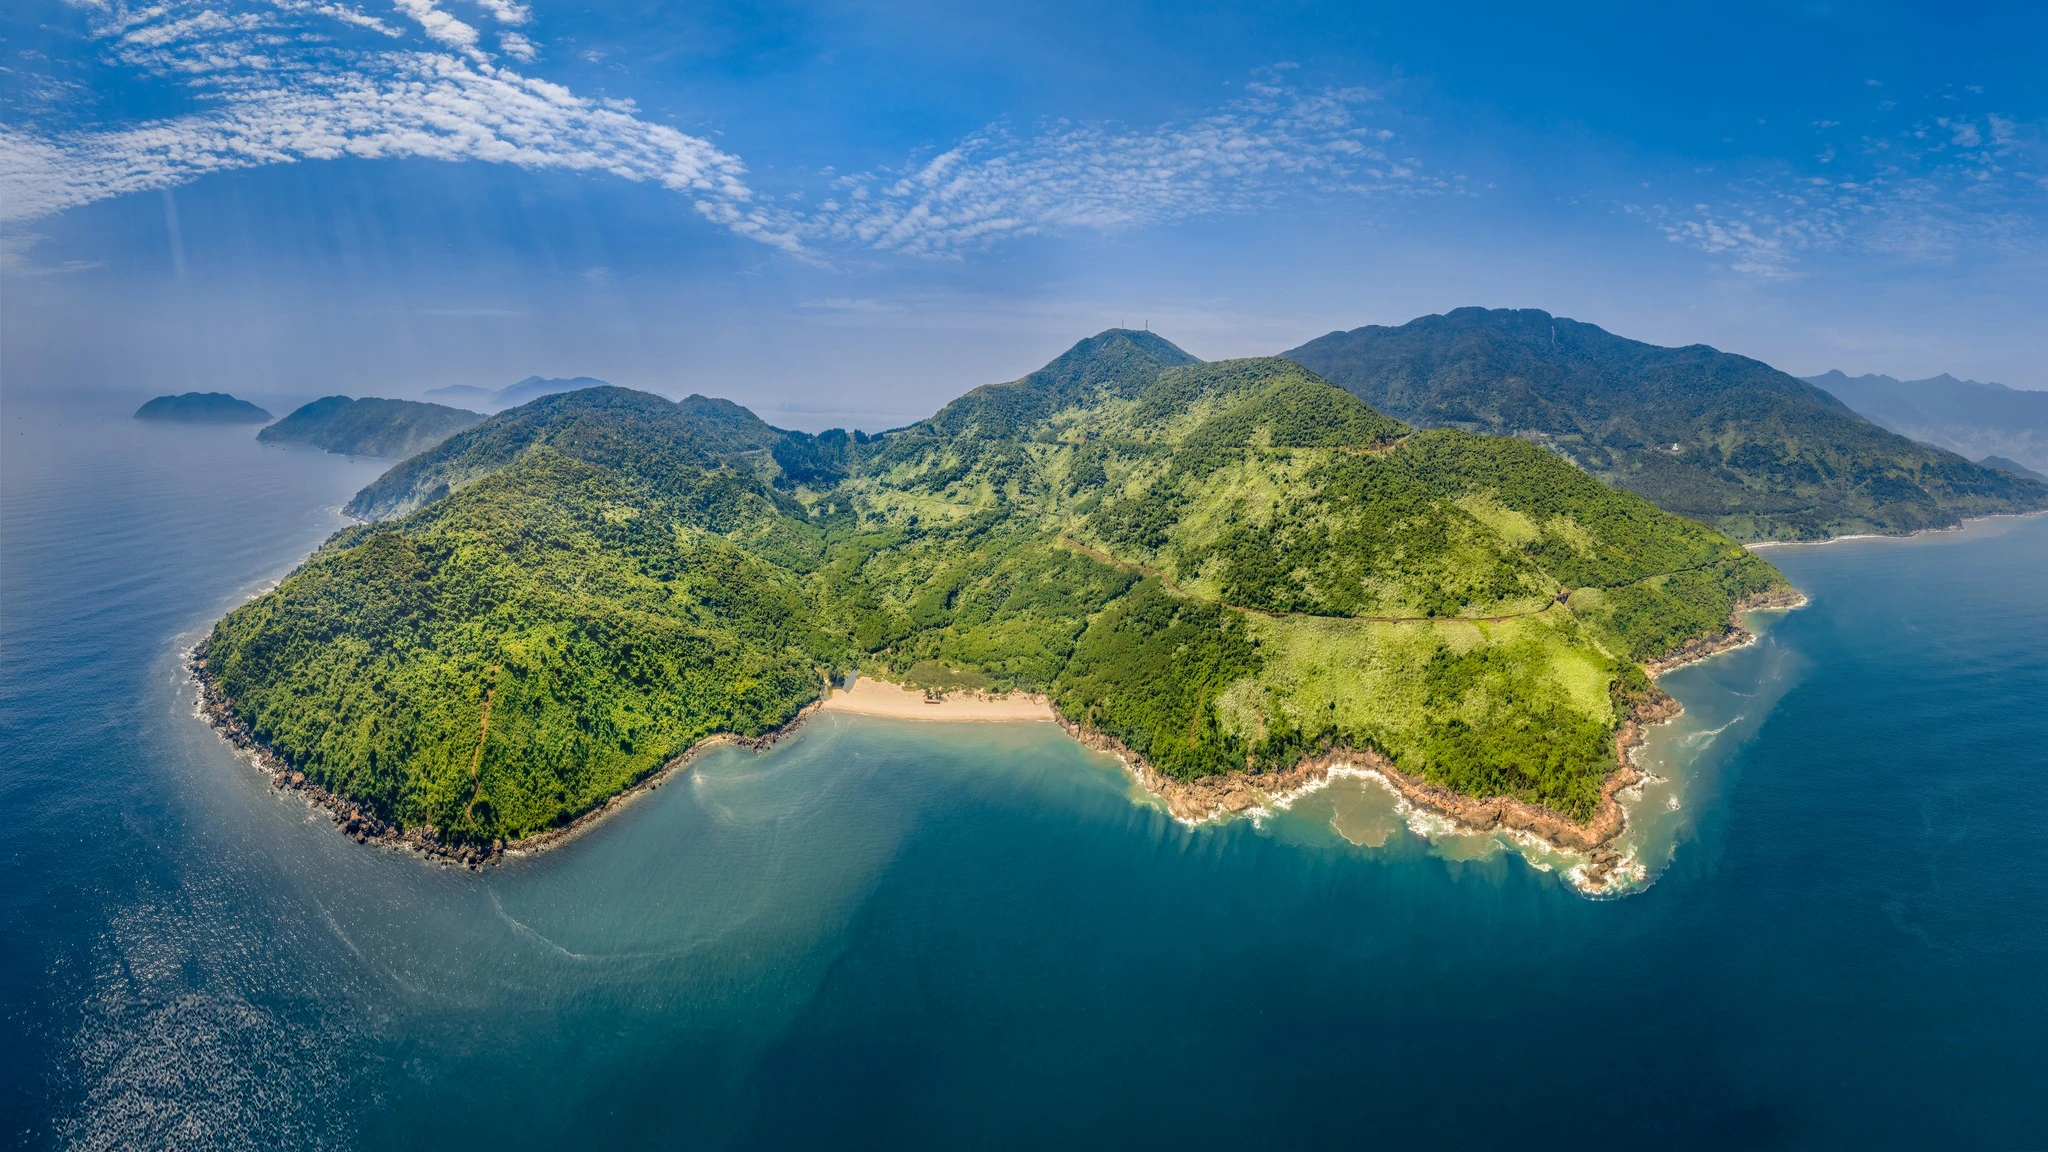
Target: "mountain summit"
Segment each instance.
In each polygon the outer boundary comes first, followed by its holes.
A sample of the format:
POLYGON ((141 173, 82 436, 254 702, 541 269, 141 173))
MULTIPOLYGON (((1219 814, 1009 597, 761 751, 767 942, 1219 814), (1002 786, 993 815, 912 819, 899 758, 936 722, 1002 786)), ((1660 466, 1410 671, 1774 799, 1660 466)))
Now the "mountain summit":
POLYGON ((1128 395, 1152 382, 1166 368, 1201 362, 1156 333, 1113 328, 1081 341, 1042 368, 1015 381, 983 386, 966 393, 919 426, 948 436, 971 430, 990 436, 1004 436, 1066 408, 1087 404, 1101 394, 1128 395))
POLYGON ((1917 443, 1874 425, 1819 388, 1757 361, 1702 345, 1668 348, 1626 339, 1594 326, 1538 311, 1464 308, 1393 327, 1371 326, 1325 335, 1285 354, 1391 415, 1425 427, 1450 427, 1530 438, 1667 510, 1709 522, 1741 540, 1810 539, 1855 532, 1897 533, 1952 525, 1969 516, 2048 508, 2048 487, 1979 466, 1953 453, 1917 443))

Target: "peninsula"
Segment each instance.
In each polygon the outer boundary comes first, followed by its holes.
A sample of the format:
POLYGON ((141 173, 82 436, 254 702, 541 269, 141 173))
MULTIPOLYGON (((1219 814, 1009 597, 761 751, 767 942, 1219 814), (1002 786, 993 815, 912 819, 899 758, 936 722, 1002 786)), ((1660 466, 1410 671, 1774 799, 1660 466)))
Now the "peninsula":
POLYGON ((1382 767, 1416 802, 1596 851, 1621 828, 1613 792, 1632 776, 1626 752, 1640 726, 1673 710, 1644 663, 1739 641, 1734 611, 1795 596, 1774 568, 1723 534, 1603 483, 1530 441, 1401 424, 1289 359, 1200 362, 1153 333, 1111 329, 1020 380, 972 390, 924 422, 881 435, 779 431, 729 401, 598 388, 548 396, 494 417, 391 469, 349 504, 367 522, 337 533, 283 583, 220 620, 194 659, 212 716, 236 738, 344 810, 352 827, 476 858, 583 819, 711 739, 765 740, 800 718, 851 673, 916 689, 1025 703, 1124 759, 1184 816, 1242 807, 1230 798, 1286 786, 1341 760, 1382 767))

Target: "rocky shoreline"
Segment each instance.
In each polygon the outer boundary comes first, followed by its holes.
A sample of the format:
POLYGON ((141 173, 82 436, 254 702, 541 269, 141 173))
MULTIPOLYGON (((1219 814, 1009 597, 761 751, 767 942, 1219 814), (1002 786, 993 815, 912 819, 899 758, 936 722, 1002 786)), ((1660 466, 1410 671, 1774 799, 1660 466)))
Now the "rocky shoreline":
POLYGON ((1464 796, 1402 771, 1376 749, 1341 746, 1280 771, 1253 774, 1238 771, 1184 781, 1162 774, 1116 737, 1077 725, 1063 716, 1059 720, 1071 737, 1087 746, 1116 756, 1139 784, 1162 801, 1173 818, 1191 824, 1260 812, 1327 783, 1334 768, 1368 771, 1382 778, 1404 801, 1479 835, 1503 829, 1527 835, 1559 851, 1587 855, 1586 879, 1593 887, 1603 886, 1624 859, 1609 846, 1627 825, 1617 794, 1645 780, 1631 756, 1649 726, 1674 718, 1682 709, 1675 699, 1658 691, 1634 711, 1615 736, 1616 769, 1603 781, 1600 800, 1592 817, 1580 823, 1550 809, 1513 798, 1464 796))
MULTIPOLYGON (((1592 888, 1604 888, 1624 861, 1611 845, 1626 828, 1626 815, 1617 796, 1647 778, 1633 758, 1649 727, 1672 720, 1683 712, 1681 703, 1654 687, 1650 695, 1636 704, 1615 735, 1615 768, 1602 783, 1601 797, 1591 817, 1579 822, 1548 808, 1507 797, 1476 798, 1456 793, 1404 772, 1378 750, 1339 747, 1280 771, 1255 774, 1239 771, 1185 781, 1162 774, 1116 737, 1080 726, 1061 714, 1057 721, 1077 742, 1117 756, 1135 781, 1162 801, 1174 819, 1194 823, 1260 812, 1328 782, 1333 769, 1346 768, 1374 773, 1410 804, 1478 835, 1503 830, 1530 836, 1556 851, 1586 855, 1585 882, 1592 888)), ((1808 601, 1789 586, 1745 598, 1733 607, 1727 630, 1719 636, 1695 641, 1644 667, 1651 677, 1747 645, 1756 638, 1736 620, 1745 611, 1800 608, 1808 601)))
POLYGON ((476 870, 507 858, 537 854, 567 843, 641 796, 656 789, 707 750, 727 743, 758 752, 793 732, 819 708, 822 700, 806 706, 781 727, 751 738, 724 733, 703 738, 626 789, 562 825, 511 841, 497 840, 484 844, 443 841, 430 826, 403 828, 382 819, 356 802, 326 789, 293 767, 237 717, 206 668, 207 641, 201 640, 191 651, 186 665, 198 690, 198 713, 227 742, 270 778, 274 790, 295 792, 326 813, 337 828, 356 843, 409 851, 434 862, 476 870))
POLYGON ((1721 636, 1696 640, 1655 660, 1644 662, 1645 671, 1654 679, 1671 671, 1747 645, 1755 640, 1755 636, 1742 626, 1736 617, 1745 612, 1774 609, 1791 610, 1805 606, 1808 602, 1806 597, 1795 589, 1787 587, 1753 595, 1737 602, 1732 610, 1727 629, 1721 636))
MULTIPOLYGON (((1339 747, 1283 770, 1256 774, 1237 771, 1185 781, 1163 775, 1115 736, 1079 725, 1054 708, 1053 717, 1072 738, 1088 747, 1115 755, 1139 784, 1162 801, 1173 818, 1190 824, 1258 812, 1327 783, 1334 768, 1374 772, 1408 803, 1477 834, 1505 830, 1534 838, 1557 852, 1585 855, 1584 881, 1593 888, 1604 887, 1625 861, 1611 846, 1627 825, 1618 794, 1646 779, 1632 757, 1650 726, 1670 721, 1683 711, 1678 700, 1653 687, 1650 695, 1636 704, 1614 736, 1615 768, 1604 781, 1594 814, 1577 822, 1556 811, 1513 798, 1464 796, 1402 771, 1377 750, 1339 747)), ((704 738, 633 785, 565 824, 516 840, 477 844, 444 842, 428 827, 400 828, 310 780, 259 739, 234 713, 206 669, 207 642, 202 640, 192 651, 187 665, 199 690, 199 713, 233 746, 270 777, 274 788, 299 792, 355 842, 412 851, 430 859, 475 870, 509 857, 537 854, 574 839, 642 795, 657 788, 707 750, 727 743, 758 751, 791 734, 821 709, 829 694, 806 706, 781 727, 752 738, 723 733, 704 738)), ((1807 599, 1795 589, 1785 587, 1738 601, 1723 635, 1695 641, 1644 666, 1651 678, 1748 644, 1756 638, 1735 619, 1745 611, 1803 606, 1807 599)))

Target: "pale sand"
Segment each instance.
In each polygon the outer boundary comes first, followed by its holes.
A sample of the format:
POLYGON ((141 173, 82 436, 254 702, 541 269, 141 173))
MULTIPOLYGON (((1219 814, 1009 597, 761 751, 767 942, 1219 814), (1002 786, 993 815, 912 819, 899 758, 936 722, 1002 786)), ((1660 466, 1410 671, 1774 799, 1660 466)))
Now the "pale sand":
POLYGON ((1054 710, 1046 698, 1018 693, 994 697, 955 693, 937 702, 928 702, 922 692, 862 676, 851 689, 834 689, 820 707, 822 711, 905 719, 943 721, 1054 721, 1054 710))
POLYGON ((1868 540, 1891 541, 1908 541, 1935 534, 1961 532, 1976 524, 1994 520, 2013 519, 2024 519, 2048 515, 2048 510, 2032 512, 1988 515, 1964 518, 1960 524, 1948 527, 1924 529, 1902 534, 1851 534, 1815 541, 1763 541, 1746 544, 1745 548, 1753 552, 1782 547, 1813 547, 1844 542, 1868 540))

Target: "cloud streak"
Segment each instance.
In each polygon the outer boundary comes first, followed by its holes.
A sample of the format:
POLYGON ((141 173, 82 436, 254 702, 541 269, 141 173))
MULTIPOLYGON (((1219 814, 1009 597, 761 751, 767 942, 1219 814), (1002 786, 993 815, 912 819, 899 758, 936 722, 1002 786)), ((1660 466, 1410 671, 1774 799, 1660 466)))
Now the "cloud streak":
POLYGON ((1360 113, 1375 102, 1374 93, 1357 88, 1302 92, 1270 73, 1254 79, 1242 96, 1202 119, 1143 130, 1055 121, 1021 141, 999 126, 981 131, 916 167, 844 177, 814 212, 792 215, 791 230, 819 241, 914 254, 951 254, 1020 236, 1051 232, 1111 232, 1169 223, 1207 214, 1252 211, 1300 192, 1415 195, 1440 193, 1455 186, 1455 179, 1432 173, 1414 158, 1395 155, 1393 132, 1366 122, 1360 113))
MULTIPOLYGON (((117 128, 41 133, 0 125, 0 221, 21 222, 105 198, 184 183, 215 172, 308 160, 404 158, 468 160, 596 173, 661 185, 688 196, 700 214, 735 232, 783 249, 797 245, 756 207, 742 161, 703 139, 642 119, 630 102, 584 98, 559 85, 514 71, 478 47, 479 31, 426 0, 399 0, 397 8, 418 25, 412 32, 347 5, 279 0, 231 11, 201 3, 171 3, 138 10, 110 6, 94 9, 94 30, 112 60, 178 84, 192 95, 202 110, 117 128)), ((499 2, 484 8, 502 22, 525 22, 522 6, 499 2)), ((533 52, 523 35, 510 33, 507 54, 524 58, 533 52)))
POLYGON ((72 0, 84 7, 104 59, 183 89, 197 111, 113 127, 48 131, 0 124, 0 222, 19 223, 106 198, 182 184, 213 173, 300 161, 399 158, 478 161, 583 172, 660 185, 685 195, 704 218, 737 234, 788 251, 867 250, 942 257, 1027 235, 1079 231, 1110 233, 1215 213, 1253 211, 1295 194, 1416 195, 1445 191, 1456 183, 1395 150, 1395 134, 1364 119, 1377 97, 1362 88, 1304 91, 1283 83, 1284 67, 1256 75, 1239 97, 1198 119, 1145 129, 1055 121, 1021 138, 995 125, 909 167, 836 179, 814 203, 797 196, 772 204, 753 194, 742 159, 702 138, 644 119, 632 102, 589 98, 517 68, 540 57, 529 8, 513 0, 478 0, 467 9, 480 23, 458 18, 436 0, 396 0, 383 15, 331 0, 177 0, 134 8, 109 0, 72 0))
MULTIPOLYGON (((1813 126, 1824 140, 1810 165, 1749 176, 1689 202, 1624 205, 1625 210, 1650 222, 1673 242, 1725 260, 1730 270, 1759 279, 1788 279, 1802 274, 1802 263, 1820 253, 1849 253, 1942 264, 1973 253, 2011 253, 2040 242, 2043 223, 2048 220, 2048 160, 2040 127, 1995 113, 1929 115, 1876 128, 1848 141, 1834 139, 1839 121, 1819 121, 1813 126)), ((1888 101, 1878 110, 1884 115, 1897 106, 1888 101)))

